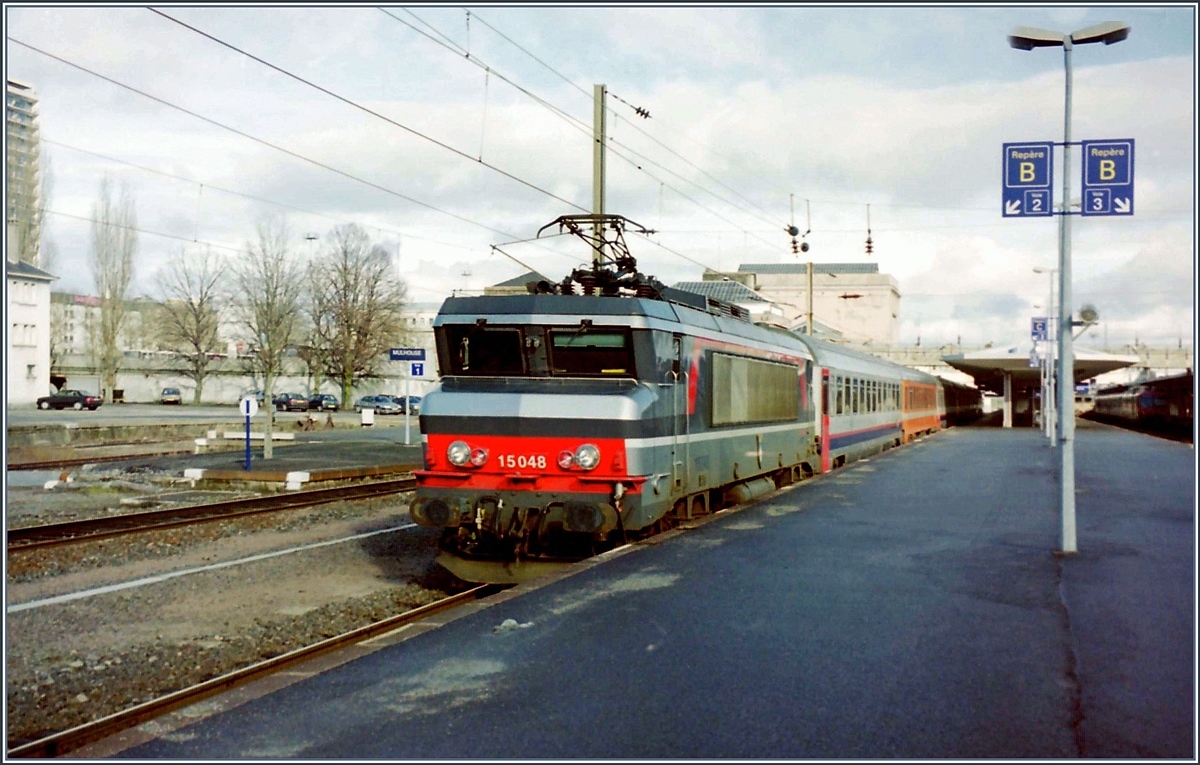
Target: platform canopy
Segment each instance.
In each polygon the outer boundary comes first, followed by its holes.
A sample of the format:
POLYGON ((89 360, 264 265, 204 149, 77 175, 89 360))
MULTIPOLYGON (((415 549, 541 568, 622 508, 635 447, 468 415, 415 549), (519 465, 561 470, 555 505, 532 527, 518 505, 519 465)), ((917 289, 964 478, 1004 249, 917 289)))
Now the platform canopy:
MULTIPOLYGON (((1040 368, 1035 360, 1032 367, 1030 361, 1035 348, 1029 339, 1012 346, 999 348, 990 348, 963 354, 946 355, 941 358, 948 365, 973 377, 977 387, 1002 395, 1004 388, 1004 373, 1011 373, 1014 387, 1040 386, 1041 377, 1040 368)), ((1076 346, 1074 350, 1074 381, 1079 382, 1109 372, 1138 364, 1139 358, 1135 355, 1119 355, 1100 352, 1076 346)))

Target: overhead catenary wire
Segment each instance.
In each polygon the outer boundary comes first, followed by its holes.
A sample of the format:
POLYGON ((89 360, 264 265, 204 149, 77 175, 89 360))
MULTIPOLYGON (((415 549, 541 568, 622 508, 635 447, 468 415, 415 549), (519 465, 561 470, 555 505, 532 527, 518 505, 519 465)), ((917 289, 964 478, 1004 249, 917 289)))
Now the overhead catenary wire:
POLYGON ((515 238, 515 235, 432 205, 295 152, 273 143, 222 123, 111 78, 10 36, 8 40, 28 49, 158 103, 186 114, 209 124, 230 132, 356 182, 366 185, 388 194, 460 221, 509 238, 515 238))
MULTIPOLYGON (((724 188, 751 206, 756 207, 766 215, 771 216, 769 212, 744 196, 663 143, 632 121, 625 120, 636 130, 708 178, 724 188)), ((500 37, 584 95, 590 98, 590 93, 584 88, 576 84, 552 66, 542 60, 483 19, 475 12, 474 18, 500 37)), ((626 100, 615 95, 622 102, 628 104, 626 100)), ((613 114, 619 119, 617 112, 613 109, 613 114)), ((771 223, 780 219, 772 217, 771 223)), ((781 226, 785 225, 780 221, 781 226)))
MULTIPOLYGON (((193 183, 212 190, 279 207, 345 224, 356 222, 310 210, 286 203, 268 199, 179 176, 160 170, 88 150, 41 136, 39 140, 43 143, 64 148, 99 158, 111 162, 135 168, 147 172, 156 174, 185 183, 193 183)), ((396 236, 421 241, 425 241, 453 248, 468 250, 472 249, 461 245, 372 225, 371 227, 396 236)))
POLYGON ((436 145, 465 159, 473 161, 529 188, 581 211, 587 210, 574 203, 513 174, 499 167, 475 158, 460 150, 364 106, 356 102, 261 58, 217 37, 153 8, 147 8, 152 12, 191 31, 318 91, 436 145))
MULTIPOLYGON (((556 115, 564 119, 582 134, 590 138, 592 134, 592 128, 584 122, 520 85, 476 57, 471 56, 465 49, 408 9, 404 10, 443 39, 435 39, 431 34, 420 29, 384 9, 379 9, 391 18, 453 53, 463 56, 492 75, 513 87, 556 115)), ((686 183, 690 184, 711 195, 719 201, 747 214, 754 214, 659 163, 632 148, 614 140, 609 136, 609 151, 652 179, 708 213, 735 226, 738 230, 751 235, 750 232, 699 201, 672 186, 645 169, 641 164, 614 147, 619 147, 641 158, 641 162, 652 164, 686 183)), ((494 27, 483 22, 476 14, 476 19, 495 31, 494 27)), ((772 242, 760 240, 769 247, 775 246, 772 242)), ((544 67, 548 65, 538 60, 544 67)))

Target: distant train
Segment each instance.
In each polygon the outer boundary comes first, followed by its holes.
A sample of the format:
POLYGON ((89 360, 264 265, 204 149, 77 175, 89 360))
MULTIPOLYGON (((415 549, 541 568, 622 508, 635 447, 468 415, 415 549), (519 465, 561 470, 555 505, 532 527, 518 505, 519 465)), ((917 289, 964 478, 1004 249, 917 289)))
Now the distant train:
POLYGON ((666 529, 682 521, 759 497, 800 479, 909 442, 981 411, 981 393, 888 361, 776 327, 752 323, 743 309, 697 294, 675 290, 637 272, 623 240, 624 217, 586 215, 561 217, 555 223, 586 239, 596 252, 612 254, 554 284, 529 284, 529 294, 448 298, 434 324, 441 383, 424 398, 420 420, 425 457, 410 515, 420 525, 442 529, 438 562, 466 581, 513 583, 666 529))
POLYGON ((1190 436, 1194 429, 1194 375, 1191 370, 1184 374, 1104 388, 1096 393, 1091 418, 1136 427, 1141 429, 1176 436, 1190 436))

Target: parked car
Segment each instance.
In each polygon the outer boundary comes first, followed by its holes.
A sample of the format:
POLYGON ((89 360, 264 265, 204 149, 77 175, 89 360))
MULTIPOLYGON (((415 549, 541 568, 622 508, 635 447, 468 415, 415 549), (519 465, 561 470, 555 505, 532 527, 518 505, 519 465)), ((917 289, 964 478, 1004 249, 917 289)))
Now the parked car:
POLYGON ((160 398, 160 403, 165 404, 174 404, 178 405, 182 403, 182 396, 180 390, 177 388, 168 387, 163 389, 160 398))
POLYGON ((260 389, 247 391, 240 396, 239 395, 239 400, 252 396, 254 397, 259 405, 265 404, 265 392, 260 389))
POLYGON ((373 409, 377 413, 382 415, 387 414, 400 414, 400 405, 387 396, 381 395, 369 395, 362 397, 355 402, 354 409, 356 412, 360 412, 364 409, 373 409))
POLYGON ((308 397, 299 393, 282 393, 274 396, 273 403, 277 411, 307 411, 308 407, 308 397))
POLYGON ((420 414, 420 408, 421 396, 409 396, 407 405, 404 396, 387 396, 400 407, 400 413, 403 414, 407 411, 414 416, 420 414))
POLYGON ((308 409, 314 411, 338 411, 339 407, 339 403, 337 398, 330 394, 316 394, 309 399, 308 404, 308 409))
POLYGON ((38 398, 36 402, 37 407, 42 410, 71 408, 77 410, 85 408, 94 411, 104 402, 102 398, 74 389, 64 389, 54 394, 38 398))

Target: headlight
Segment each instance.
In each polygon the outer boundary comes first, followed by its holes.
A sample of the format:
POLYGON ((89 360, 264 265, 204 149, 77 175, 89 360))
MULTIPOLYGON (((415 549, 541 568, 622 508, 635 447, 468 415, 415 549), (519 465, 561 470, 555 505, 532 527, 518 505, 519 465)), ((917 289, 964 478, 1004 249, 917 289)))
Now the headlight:
POLYGON ((600 458, 600 453, 598 448, 591 444, 584 444, 575 451, 574 458, 576 464, 584 470, 592 470, 599 464, 600 458))
POLYGON ((447 459, 455 466, 462 467, 469 463, 471 455, 471 450, 468 444, 462 441, 456 441, 451 443, 447 450, 447 459))

